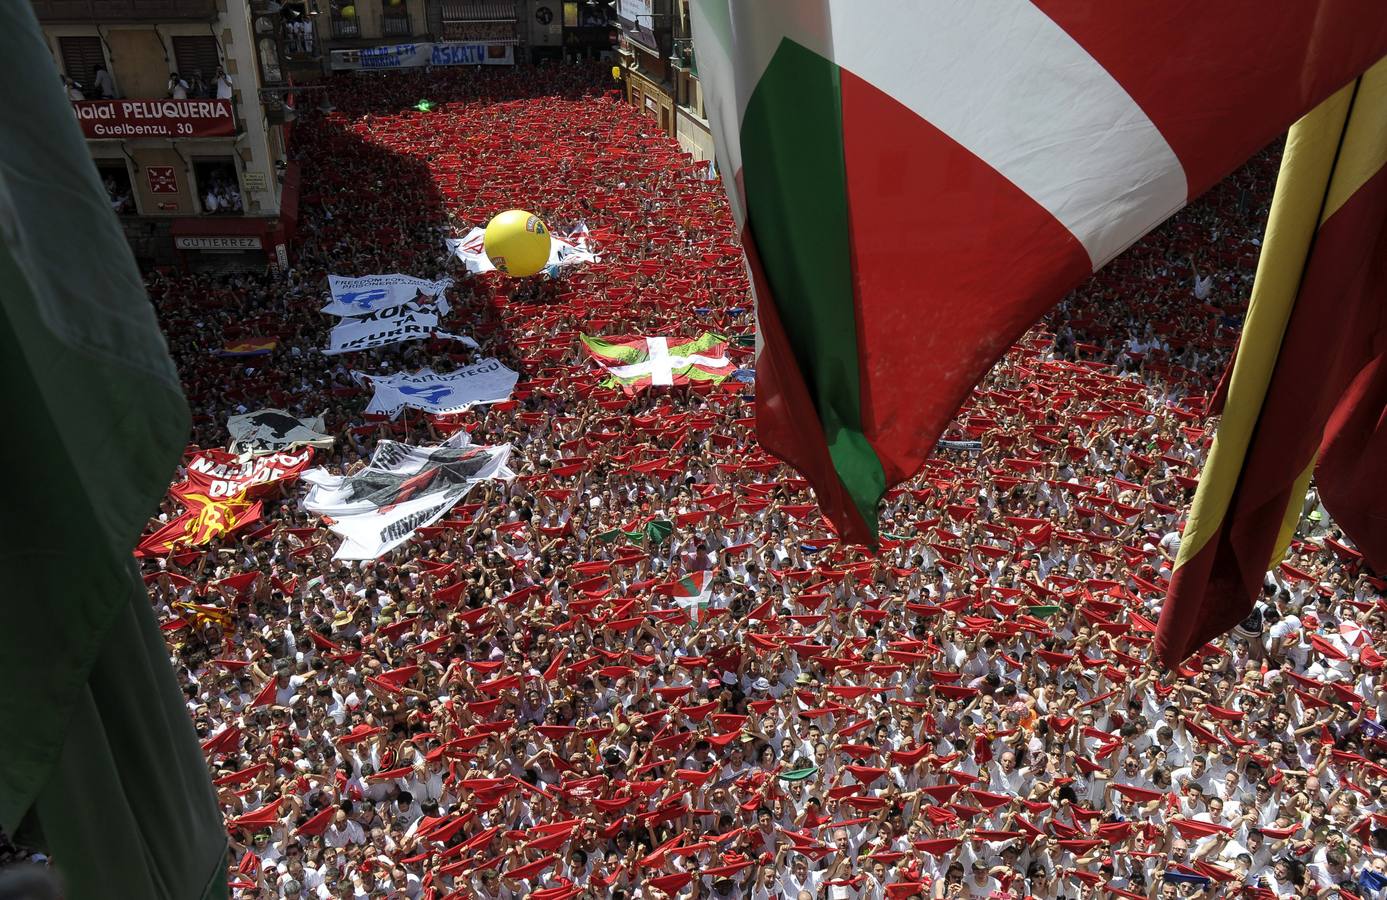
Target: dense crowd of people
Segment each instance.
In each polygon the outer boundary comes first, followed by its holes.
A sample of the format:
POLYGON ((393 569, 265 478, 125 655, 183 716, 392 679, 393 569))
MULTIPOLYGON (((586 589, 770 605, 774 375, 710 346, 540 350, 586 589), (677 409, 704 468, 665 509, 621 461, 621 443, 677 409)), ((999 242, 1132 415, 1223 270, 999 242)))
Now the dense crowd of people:
POLYGON ((352 75, 329 83, 334 111, 295 122, 292 148, 303 169, 301 220, 293 268, 261 274, 154 273, 148 283, 196 415, 193 447, 225 447, 227 417, 270 406, 324 419, 337 444, 314 461, 336 473, 359 469, 379 438, 431 444, 465 428, 477 444, 511 444, 515 480, 481 484, 445 520, 374 562, 334 561, 335 537, 299 505, 303 487, 286 484, 257 525, 208 546, 142 562, 229 826, 233 896, 245 898, 809 898, 1387 897, 1381 625, 1383 582, 1364 570, 1311 494, 1289 559, 1271 573, 1254 616, 1170 674, 1148 664, 1151 636, 1212 428, 1204 407, 1229 357, 1246 304, 1279 155, 1272 147, 1085 284, 1012 349, 975 391, 924 472, 885 500, 880 552, 838 545, 801 478, 757 447, 752 384, 743 380, 620 394, 580 355, 578 335, 728 335, 738 365, 754 368, 749 290, 722 187, 638 110, 616 101, 610 76, 592 67, 352 75), (456 278, 444 327, 480 343, 420 342, 326 357, 325 276, 389 273, 456 278), (518 205, 559 228, 585 222, 603 258, 548 280, 465 274, 443 241, 518 205), (352 372, 444 371, 493 355, 522 374, 512 400, 455 416, 374 420, 352 372), (661 586, 701 571, 714 577, 709 608, 692 612, 671 602, 661 586), (277 337, 271 356, 224 360, 215 353, 231 339, 277 337))

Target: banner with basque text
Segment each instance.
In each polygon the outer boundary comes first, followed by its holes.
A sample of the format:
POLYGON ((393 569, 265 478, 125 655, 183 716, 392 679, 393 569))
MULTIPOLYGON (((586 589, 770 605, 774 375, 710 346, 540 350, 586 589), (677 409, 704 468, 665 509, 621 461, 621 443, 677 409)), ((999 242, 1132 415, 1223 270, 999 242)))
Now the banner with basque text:
POLYGON ((509 398, 518 379, 518 374, 493 358, 487 358, 476 364, 447 373, 437 373, 430 369, 384 376, 375 376, 359 372, 353 373, 357 380, 374 388, 374 394, 365 411, 370 414, 385 415, 395 419, 405 407, 413 407, 432 414, 444 414, 464 411, 474 405, 504 401, 509 398))
POLYGON ((328 345, 323 351, 327 356, 359 351, 406 341, 426 339, 433 336, 440 322, 436 315, 421 311, 410 311, 398 316, 383 318, 360 319, 352 318, 345 319, 330 331, 328 345))
POLYGON ((516 62, 512 45, 498 44, 447 42, 417 42, 373 47, 332 50, 330 54, 330 66, 334 71, 357 70, 381 70, 447 66, 512 65, 516 62))
POLYGON ((418 300, 419 295, 437 299, 440 315, 446 315, 449 309, 442 295, 454 283, 448 277, 435 281, 395 273, 354 277, 328 275, 328 282, 332 300, 320 310, 324 313, 341 316, 360 316, 379 311, 388 307, 398 306, 418 300))

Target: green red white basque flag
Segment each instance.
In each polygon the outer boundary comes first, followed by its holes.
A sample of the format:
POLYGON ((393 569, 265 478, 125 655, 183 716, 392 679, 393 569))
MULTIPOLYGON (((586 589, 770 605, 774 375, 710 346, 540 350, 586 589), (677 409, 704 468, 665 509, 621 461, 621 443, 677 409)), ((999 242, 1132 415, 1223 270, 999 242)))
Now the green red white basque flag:
POLYGON ((705 618, 710 607, 713 579, 713 572, 705 570, 683 577, 677 581, 658 585, 656 590, 674 599, 675 603, 688 611, 691 620, 698 621, 705 618))
POLYGON ((581 335, 585 353, 604 367, 610 375, 608 386, 621 386, 629 395, 648 387, 680 385, 698 381, 721 382, 736 369, 727 356, 727 338, 705 332, 696 338, 619 336, 606 338, 581 335))
POLYGON ((936 0, 691 0, 702 87, 724 177, 751 269, 760 339, 757 361, 757 432, 762 444, 808 477, 825 512, 846 540, 874 542, 879 498, 918 470, 971 388, 1008 347, 1064 293, 1248 158, 1305 112, 1387 54, 1387 22, 1378 0, 1300 0, 1265 16, 1246 3, 1171 0, 1155 16, 1142 4, 1096 0, 997 0, 985 4, 936 0))

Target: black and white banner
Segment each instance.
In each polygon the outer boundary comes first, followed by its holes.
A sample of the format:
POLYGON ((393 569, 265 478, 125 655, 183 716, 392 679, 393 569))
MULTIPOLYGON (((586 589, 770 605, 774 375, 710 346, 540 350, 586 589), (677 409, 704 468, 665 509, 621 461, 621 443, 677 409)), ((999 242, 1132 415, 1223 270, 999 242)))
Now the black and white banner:
POLYGON ((248 414, 229 417, 227 425, 231 438, 229 449, 234 454, 251 456, 277 452, 301 446, 331 447, 335 438, 323 433, 324 424, 322 417, 300 418, 280 409, 263 409, 248 414))
POLYGON ((359 381, 374 388, 374 396, 366 408, 367 413, 397 417, 405 407, 413 407, 429 413, 440 414, 461 412, 477 404, 499 402, 509 398, 518 379, 518 373, 509 369, 494 358, 487 358, 472 366, 446 373, 436 373, 430 369, 384 376, 374 376, 358 372, 353 374, 359 381))
POLYGON ((352 560, 377 558, 408 540, 418 528, 430 525, 442 518, 481 480, 514 478, 507 465, 511 446, 468 446, 465 432, 449 443, 427 447, 416 447, 392 441, 379 442, 368 467, 348 476, 331 475, 321 468, 303 473, 302 480, 313 486, 303 502, 305 510, 324 516, 330 529, 344 538, 334 558, 352 560))
MULTIPOLYGON (((363 303, 334 301, 322 310, 341 317, 340 323, 331 330, 328 345, 323 352, 328 355, 359 351, 405 341, 437 337, 460 341, 475 349, 479 346, 470 338, 437 330, 441 320, 450 310, 448 301, 440 294, 434 298, 425 291, 423 297, 399 302, 376 298, 363 303), (344 310, 357 310, 349 315, 344 310), (363 308, 370 308, 365 312, 359 312, 363 308)), ((441 290, 452 282, 446 280, 438 282, 424 282, 427 286, 441 290)), ((409 276, 372 276, 373 279, 407 279, 409 276)), ((345 292, 343 297, 357 297, 361 295, 345 292)), ((385 288, 371 288, 388 292, 385 288)))
POLYGON ((332 301, 322 308, 323 313, 341 316, 361 316, 416 301, 421 293, 430 298, 438 298, 439 315, 446 315, 449 307, 441 295, 453 282, 448 278, 432 281, 402 274, 384 274, 355 277, 329 275, 328 280, 332 301))
POLYGON ((478 345, 469 338, 437 331, 440 317, 414 304, 409 304, 412 309, 395 316, 375 316, 345 318, 330 331, 328 345, 323 352, 328 355, 359 351, 405 341, 424 339, 437 336, 461 341, 475 349, 478 345))
MULTIPOLYGON (((580 226, 580 230, 576 231, 565 240, 551 233, 551 251, 545 270, 551 275, 557 274, 558 270, 568 266, 600 261, 600 257, 589 249, 586 234, 587 229, 580 226)), ((484 247, 484 228, 474 227, 464 237, 444 239, 449 251, 464 263, 469 272, 475 274, 494 271, 495 267, 486 255, 484 247)))

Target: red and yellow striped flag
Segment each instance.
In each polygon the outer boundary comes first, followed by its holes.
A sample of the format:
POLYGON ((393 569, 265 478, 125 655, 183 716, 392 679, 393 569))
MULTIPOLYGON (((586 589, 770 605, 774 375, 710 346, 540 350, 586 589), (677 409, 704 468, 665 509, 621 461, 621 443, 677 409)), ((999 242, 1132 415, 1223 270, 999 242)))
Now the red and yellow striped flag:
POLYGON ((1387 392, 1387 168, 1387 60, 1316 107, 1290 130, 1242 339, 1233 364, 1223 416, 1188 519, 1156 636, 1156 651, 1165 665, 1175 666, 1206 641, 1230 629, 1249 614, 1269 568, 1281 560, 1296 530, 1311 475, 1315 470, 1326 506, 1375 566, 1387 564, 1387 534, 1380 517, 1387 513, 1387 495, 1371 476, 1387 467, 1384 455, 1363 452, 1384 440, 1376 433, 1387 392))

